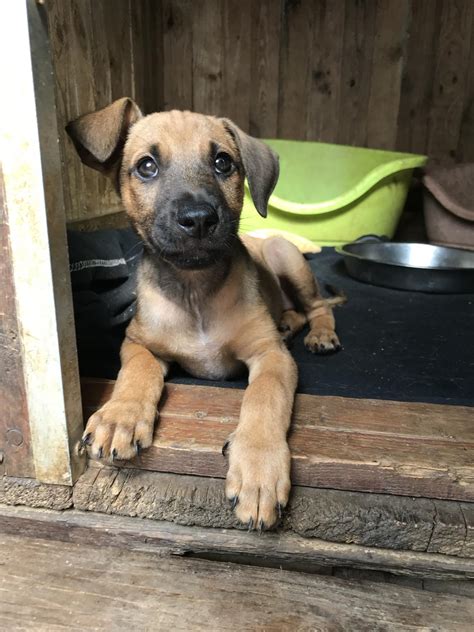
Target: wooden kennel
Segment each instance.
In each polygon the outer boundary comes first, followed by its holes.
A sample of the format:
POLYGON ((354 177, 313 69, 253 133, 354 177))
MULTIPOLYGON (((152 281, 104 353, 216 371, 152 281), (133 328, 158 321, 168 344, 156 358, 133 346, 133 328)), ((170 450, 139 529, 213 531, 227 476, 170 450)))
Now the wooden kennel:
MULTIPOLYGON (((74 450, 83 428, 83 419, 110 394, 108 381, 82 380, 82 401, 76 354, 65 226, 80 228, 124 225, 121 203, 104 179, 81 164, 63 129, 69 120, 127 94, 146 111, 177 108, 224 114, 256 136, 322 140, 430 154, 439 161, 473 160, 474 148, 474 4, 468 0, 384 0, 377 2, 286 0, 43 0, 23 0, 0 7, 2 61, 11 58, 14 47, 14 64, 2 63, 2 94, 0 218, 0 469, 4 477, 0 501, 15 504, 119 513, 210 527, 236 526, 221 494, 226 465, 220 452, 224 438, 237 422, 241 391, 201 387, 171 386, 167 389, 154 446, 128 469, 91 467, 81 478, 86 463, 74 450)), ((431 554, 429 561, 381 562, 380 567, 416 567, 463 577, 474 577, 474 437, 471 408, 303 395, 297 398, 292 441, 296 489, 287 524, 292 533, 309 538, 300 550, 289 545, 290 557, 321 563, 325 555, 314 553, 320 541, 431 554)), ((368 566, 367 556, 352 552, 354 563, 368 566)), ((285 557, 275 542, 274 563, 285 557)))

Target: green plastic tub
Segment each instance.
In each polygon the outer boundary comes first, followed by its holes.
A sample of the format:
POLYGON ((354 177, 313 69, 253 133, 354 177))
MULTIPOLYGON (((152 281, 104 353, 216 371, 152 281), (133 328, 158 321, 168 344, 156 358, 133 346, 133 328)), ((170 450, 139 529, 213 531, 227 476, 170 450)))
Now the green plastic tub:
POLYGON ((280 155, 280 177, 275 190, 270 199, 267 218, 260 217, 253 204, 246 184, 244 206, 241 221, 241 231, 245 233, 261 229, 275 229, 297 234, 319 245, 338 245, 350 242, 366 234, 393 237, 403 208, 414 168, 424 165, 427 160, 425 156, 313 142, 278 140, 265 140, 280 155))

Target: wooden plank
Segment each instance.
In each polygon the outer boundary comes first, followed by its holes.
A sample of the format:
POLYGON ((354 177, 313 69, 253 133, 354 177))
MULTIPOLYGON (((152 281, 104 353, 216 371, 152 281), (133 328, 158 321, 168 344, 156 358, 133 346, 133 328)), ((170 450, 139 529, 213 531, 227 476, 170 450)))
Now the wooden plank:
POLYGON ((306 140, 306 124, 308 100, 308 89, 310 73, 310 54, 312 43, 313 15, 310 9, 312 4, 311 0, 302 0, 297 2, 285 1, 282 17, 280 49, 279 101, 278 106, 278 136, 282 138, 306 140))
POLYGON ((468 64, 468 70, 466 86, 464 97, 463 109, 460 134, 456 157, 459 162, 474 162, 474 74, 472 70, 474 67, 474 18, 473 20, 473 28, 471 28, 470 43, 470 56, 468 64))
MULTIPOLYGON (((47 43, 43 37, 39 42, 30 38, 32 34, 28 20, 37 19, 38 32, 42 35, 36 3, 32 1, 8 6, 8 16, 0 15, 0 23, 3 28, 0 39, 1 57, 10 58, 13 47, 17 52, 14 64, 3 64, 1 82, 9 87, 9 98, 3 101, 4 113, 0 122, 0 139, 6 203, 9 215, 10 242, 23 368, 26 390, 29 423, 36 476, 42 482, 71 485, 81 466, 80 460, 70 450, 82 431, 82 416, 77 391, 73 397, 78 380, 74 359, 72 319, 69 280, 64 274, 66 255, 64 220, 61 198, 50 197, 51 190, 45 190, 42 163, 42 154, 45 129, 43 125, 48 121, 48 102, 36 102, 32 55, 47 56, 47 43), (59 283, 57 275, 60 269, 63 276, 59 283), (62 365, 69 358, 72 364, 62 365), (57 206, 50 206, 53 199, 57 206)), ((54 140, 56 130, 51 128, 47 130, 54 140)), ((50 157, 55 155, 49 144, 50 157)))
POLYGON ((164 106, 163 86, 164 60, 164 54, 163 50, 164 36, 162 26, 162 4, 160 0, 128 0, 129 26, 128 24, 131 49, 130 70, 132 97, 140 107, 143 113, 147 114, 162 110, 164 106))
POLYGON ((222 3, 218 0, 196 0, 192 3, 193 13, 193 110, 201 113, 218 116, 222 114, 221 103, 223 67, 222 3))
POLYGON ((433 60, 435 56, 440 26, 441 0, 418 0, 410 3, 410 20, 403 71, 397 133, 397 150, 419 153, 426 153, 429 131, 429 113, 433 92, 434 65, 433 60))
MULTIPOLYGON (((111 72, 109 43, 114 36, 118 38, 116 18, 110 17, 105 4, 81 0, 74 0, 65 3, 58 0, 53 0, 46 5, 55 80, 59 132, 65 205, 67 220, 78 220, 118 211, 121 205, 111 183, 100 174, 82 164, 65 130, 67 123, 81 115, 104 106, 111 100, 113 94, 112 83, 117 81, 112 77, 121 72, 119 63, 111 72)), ((128 15, 122 15, 122 20, 127 20, 128 15)))
POLYGON ((42 508, 60 510, 67 509, 72 507, 72 486, 64 485, 39 483, 36 479, 21 477, 3 476, 0 487, 0 504, 9 505, 25 505, 31 508, 42 508))
MULTIPOLYGON (((65 272, 68 268, 69 262, 64 205, 64 191, 61 179, 61 164, 58 143, 59 139, 50 46, 43 8, 33 0, 28 0, 28 17, 35 99, 45 203, 49 252, 56 319, 56 332, 62 381, 61 388, 64 400, 64 418, 55 432, 60 432, 65 421, 68 442, 71 446, 82 433, 83 423, 80 395, 79 372, 75 331, 71 279, 65 272)), ((74 454, 71 458, 72 481, 82 472, 85 462, 74 454)), ((43 440, 47 442, 46 423, 42 422, 40 433, 44 428, 46 436, 35 439, 35 450, 40 453, 44 448, 43 440)), ((58 484, 68 482, 62 478, 58 480, 48 479, 58 484)), ((51 454, 44 454, 43 459, 52 462, 51 454)), ((47 344, 49 354, 53 343, 47 344)), ((57 423, 62 418, 59 413, 57 423)))
POLYGON ((327 0, 321 0, 313 3, 314 23, 310 61, 311 67, 310 88, 308 96, 307 121, 307 139, 333 143, 337 140, 340 112, 344 105, 340 100, 342 60, 344 29, 344 3, 327 0))
MULTIPOLYGON (((306 538, 316 538, 339 543, 355 543, 360 545, 395 550, 425 551, 474 558, 474 535, 469 527, 468 511, 472 504, 449 501, 434 501, 430 499, 293 486, 290 501, 278 526, 280 532, 289 530, 306 538)), ((89 469, 76 483, 73 495, 74 507, 80 510, 134 516, 156 520, 165 520, 179 524, 219 528, 242 528, 226 498, 222 479, 190 476, 100 465, 91 463, 89 469)), ((13 502, 21 492, 14 480, 7 490, 4 502, 13 502)))
POLYGON ((279 53, 281 28, 282 2, 277 2, 273 0, 263 0, 258 3, 253 3, 252 26, 252 52, 250 106, 250 133, 256 137, 270 138, 277 137, 278 117, 279 77, 280 57, 279 53))
POLYGON ((225 0, 222 4, 223 28, 223 68, 221 104, 220 114, 229 118, 245 131, 249 131, 250 104, 249 93, 249 81, 251 74, 251 33, 252 0, 225 0))
POLYGON ((104 106, 114 99, 124 96, 135 96, 145 111, 154 111, 161 108, 163 100, 162 89, 162 63, 161 3, 142 0, 131 3, 130 0, 92 2, 88 0, 72 0, 66 3, 56 0, 52 0, 46 4, 56 83, 56 92, 65 196, 66 212, 68 220, 80 220, 121 211, 121 204, 111 184, 101 175, 82 165, 64 129, 67 123, 80 115, 104 106))
MULTIPOLYGON (((292 429, 289 440, 292 453, 292 478, 296 485, 469 501, 474 500, 474 469, 470 455, 474 445, 472 408, 332 397, 298 395, 295 404, 292 429)), ((242 395, 242 390, 168 384, 160 408, 160 421, 157 426, 153 445, 135 462, 144 469, 224 478, 227 470, 221 454, 222 445, 237 425, 242 395)), ((110 396, 112 384, 105 381, 84 381, 83 396, 86 416, 110 396)))
POLYGON ((281 20, 281 2, 274 0, 263 0, 252 3, 252 47, 251 74, 249 102, 250 111, 249 132, 255 136, 265 138, 273 138, 277 136, 278 115, 279 65, 279 44, 281 20))
POLYGON ((31 447, 31 441, 28 420, 28 412, 21 354, 21 341, 16 313, 15 294, 7 212, 3 179, 0 164, 0 376, 0 411, 0 449, 1 453, 0 475, 33 477, 35 472, 31 447))
POLYGON ((27 507, 9 507, 0 505, 0 533, 85 545, 92 543, 100 547, 116 547, 120 549, 168 555, 228 561, 233 559, 245 564, 282 568, 286 570, 305 569, 307 573, 321 572, 325 569, 354 569, 389 572, 401 580, 411 581, 430 580, 468 580, 474 577, 474 561, 446 555, 370 548, 353 544, 336 544, 317 539, 306 539, 286 531, 278 533, 267 532, 261 537, 243 530, 215 529, 196 526, 184 526, 168 522, 73 510, 63 511, 40 510, 27 507))
POLYGON ((337 139, 339 143, 350 145, 366 146, 367 142, 368 111, 367 106, 369 100, 373 55, 375 20, 375 3, 369 0, 362 0, 358 2, 351 0, 345 0, 345 19, 340 99, 341 104, 338 135, 337 139))
POLYGON ((163 0, 163 71, 164 109, 170 109, 193 110, 193 13, 191 0, 163 0))
POLYGON ((124 621, 131 619, 138 630, 155 628, 183 630, 313 629, 390 630, 411 627, 416 622, 425 628, 469 630, 474 612, 473 600, 387 584, 359 582, 308 574, 201 560, 167 559, 151 553, 123 551, 118 556, 115 549, 3 535, 0 542, 4 572, 1 585, 0 624, 5 630, 20 624, 23 629, 57 626, 80 629, 105 628, 109 630, 122 630, 124 621))
POLYGON ((367 118, 367 146, 375 148, 393 150, 396 144, 397 134, 397 126, 400 98, 402 67, 405 45, 409 8, 409 0, 378 0, 376 4, 375 31, 369 100, 367 118))
POLYGON ((469 53, 474 11, 474 5, 471 0, 450 0, 442 4, 440 23, 439 41, 437 51, 434 79, 434 89, 429 118, 430 131, 428 139, 428 152, 433 158, 447 162, 455 162, 461 126, 464 101, 464 92, 466 88, 468 73, 472 70, 469 65, 469 53))

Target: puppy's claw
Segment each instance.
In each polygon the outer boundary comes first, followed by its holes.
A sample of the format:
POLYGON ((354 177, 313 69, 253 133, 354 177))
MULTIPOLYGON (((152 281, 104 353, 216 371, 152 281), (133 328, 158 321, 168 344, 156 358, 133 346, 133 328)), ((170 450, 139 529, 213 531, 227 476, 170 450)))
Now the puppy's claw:
POLYGON ((91 433, 89 432, 82 437, 80 441, 80 448, 82 448, 86 446, 89 446, 91 441, 91 433))
POLYGON ((230 441, 228 440, 223 444, 222 449, 222 454, 225 458, 226 457, 230 441))
POLYGON ((231 507, 232 510, 235 510, 236 507, 239 501, 239 500, 238 496, 234 496, 234 497, 230 499, 231 507))
POLYGON ((258 532, 260 536, 263 531, 264 531, 266 527, 265 522, 261 519, 258 524, 258 532))
POLYGON ((97 453, 97 457, 98 459, 102 459, 103 457, 103 448, 102 446, 98 449, 97 453))
POLYGON ((282 517, 282 512, 283 508, 281 503, 277 503, 277 507, 278 517, 280 520, 282 517))
POLYGON ((139 457, 142 451, 142 448, 141 443, 138 439, 135 444, 135 449, 137 457, 138 455, 139 457))
POLYGON ((248 530, 249 532, 253 530, 254 528, 254 521, 251 517, 248 523, 248 530))
POLYGON ((111 452, 111 457, 112 461, 116 459, 118 454, 116 449, 114 447, 111 452))

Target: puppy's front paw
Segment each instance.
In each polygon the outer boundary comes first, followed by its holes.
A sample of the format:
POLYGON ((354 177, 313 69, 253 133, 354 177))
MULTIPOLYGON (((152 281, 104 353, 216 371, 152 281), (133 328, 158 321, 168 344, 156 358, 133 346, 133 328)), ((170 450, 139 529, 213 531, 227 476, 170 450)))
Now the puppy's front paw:
POLYGON ((311 330, 305 338, 304 343, 307 349, 313 353, 324 354, 330 354, 339 351, 342 347, 337 335, 333 330, 325 330, 317 331, 311 330))
POLYGON ((112 399, 89 418, 82 440, 82 445, 87 447, 90 456, 97 459, 128 460, 140 453, 141 449, 149 447, 152 443, 154 422, 157 413, 154 407, 135 400, 116 400, 112 399))
POLYGON ((229 467, 226 484, 226 495, 234 507, 237 518, 251 529, 262 530, 272 526, 281 514, 281 509, 286 506, 291 486, 290 479, 290 453, 286 440, 275 442, 270 445, 257 447, 244 435, 234 435, 230 442, 229 449, 229 467))

